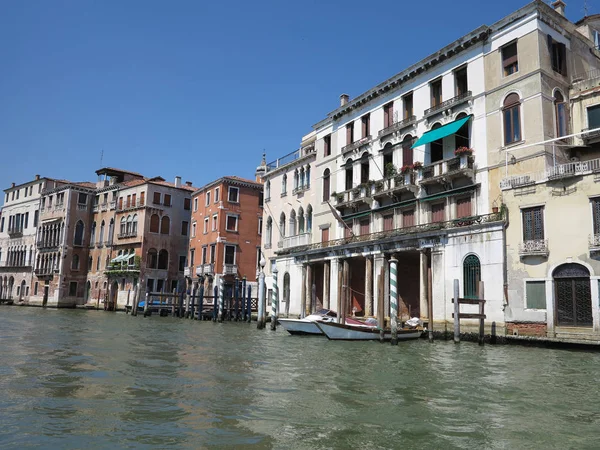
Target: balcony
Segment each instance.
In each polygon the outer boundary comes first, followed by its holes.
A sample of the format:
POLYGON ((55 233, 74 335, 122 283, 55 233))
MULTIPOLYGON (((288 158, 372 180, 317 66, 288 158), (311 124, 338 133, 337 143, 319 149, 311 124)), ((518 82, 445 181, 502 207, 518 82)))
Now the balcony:
POLYGON ((424 113, 424 117, 430 116, 445 110, 459 105, 466 102, 472 98, 472 91, 466 91, 465 93, 461 94, 432 107, 428 108, 424 113))
MULTIPOLYGON (((137 230, 135 231, 131 231, 123 233, 119 233, 117 237, 119 238, 117 239, 124 239, 128 238, 137 237, 137 230)), ((107 244, 107 243, 108 242, 104 243, 107 244)))
POLYGON ((456 157, 436 162, 426 166, 423 166, 419 171, 418 181, 423 185, 439 183, 441 182, 445 183, 464 176, 474 179, 474 160, 472 156, 466 154, 456 157))
POLYGON ((111 210, 115 210, 116 208, 116 201, 111 201, 109 204, 110 211, 111 210))
POLYGON ((594 234, 589 236, 589 249, 590 253, 600 253, 600 234, 594 234))
POLYGON ((405 192, 411 191, 416 193, 417 187, 415 184, 415 173, 411 171, 403 174, 399 174, 393 177, 386 178, 375 183, 372 193, 373 198, 379 198, 405 192))
POLYGON ((96 213, 99 211, 99 204, 95 204, 92 206, 92 210, 95 214, 96 213))
POLYGON ((63 217, 65 212, 65 207, 64 203, 53 205, 40 208, 40 217, 46 220, 50 219, 63 217))
POLYGON ((100 206, 100 211, 104 212, 108 210, 108 203, 102 203, 100 206))
POLYGON ((532 256, 539 256, 546 257, 549 255, 548 244, 548 239, 536 239, 534 240, 526 240, 519 244, 519 254, 521 257, 532 256))
POLYGON ((15 238, 22 237, 23 233, 23 228, 11 228, 13 229, 8 229, 7 232, 10 238, 15 238))
POLYGON ((369 135, 343 147, 342 148, 342 154, 345 154, 349 152, 354 150, 359 149, 364 146, 369 144, 372 140, 372 136, 369 135))
POLYGON ((35 275, 39 277, 51 277, 56 273, 58 273, 58 269, 48 268, 36 268, 34 271, 35 275))
POLYGON ((299 186, 293 189, 292 194, 293 195, 297 195, 306 191, 310 189, 310 186, 308 185, 302 185, 304 186, 299 186))
POLYGON ((389 126, 379 131, 378 136, 379 139, 382 139, 394 133, 402 130, 411 126, 415 124, 416 120, 416 116, 413 115, 401 121, 396 122, 389 126))
POLYGON ((77 210, 82 211, 84 211, 88 209, 88 208, 87 204, 77 204, 77 210))
POLYGON ((58 249, 61 245, 57 242, 41 241, 37 241, 36 245, 39 251, 48 251, 54 249, 58 249))
MULTIPOLYGON (((127 202, 124 204, 118 206, 117 210, 120 211, 124 211, 129 209, 133 209, 137 208, 142 207, 146 204, 144 200, 138 200, 134 202, 127 202)), ((112 201, 111 204, 113 203, 112 201)), ((111 208, 112 210, 112 205, 111 208)))
POLYGON ((204 264, 198 267, 196 273, 197 271, 197 275, 207 275, 214 274, 214 264, 210 263, 212 264, 204 264))
POLYGON ((585 161, 576 161, 549 167, 542 171, 510 176, 503 179, 500 184, 501 189, 509 189, 531 185, 536 183, 563 179, 573 177, 582 176, 600 171, 600 159, 596 159, 585 161))
POLYGON ((223 275, 237 275, 238 271, 237 265, 233 264, 224 264, 223 267, 223 275))
POLYGON ((336 208, 341 209, 351 207, 356 207, 362 204, 366 204, 370 206, 373 200, 371 196, 371 192, 372 188, 365 184, 359 186, 345 191, 341 193, 335 194, 336 202, 336 208))
POLYGON ((283 248, 285 249, 289 248, 303 245, 307 245, 311 243, 311 232, 299 234, 298 235, 285 237, 283 240, 283 248))

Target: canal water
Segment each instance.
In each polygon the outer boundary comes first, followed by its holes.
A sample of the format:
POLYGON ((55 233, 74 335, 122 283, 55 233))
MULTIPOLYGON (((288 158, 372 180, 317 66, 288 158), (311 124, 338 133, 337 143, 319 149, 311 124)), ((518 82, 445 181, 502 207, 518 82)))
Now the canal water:
POLYGON ((600 353, 507 346, 479 346, 469 343, 413 341, 394 347, 373 342, 329 342, 325 338, 293 337, 282 331, 256 330, 256 324, 199 322, 159 317, 145 318, 102 312, 10 307, 0 307, 0 448, 110 449, 114 448, 203 448, 366 449, 399 448, 411 449, 466 448, 473 449, 598 448, 600 424, 600 353))

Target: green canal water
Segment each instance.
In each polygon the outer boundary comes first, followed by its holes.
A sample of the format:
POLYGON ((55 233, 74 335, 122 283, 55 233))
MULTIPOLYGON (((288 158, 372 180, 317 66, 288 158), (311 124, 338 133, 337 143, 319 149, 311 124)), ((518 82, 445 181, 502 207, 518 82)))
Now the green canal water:
POLYGON ((427 449, 467 448, 471 449, 600 448, 600 353, 507 346, 479 346, 469 343, 413 341, 394 347, 373 342, 330 342, 323 338, 293 337, 283 331, 257 330, 255 324, 198 322, 160 317, 144 318, 104 312, 0 307, 0 448, 59 448, 63 449, 134 448, 378 449, 382 448, 427 449))

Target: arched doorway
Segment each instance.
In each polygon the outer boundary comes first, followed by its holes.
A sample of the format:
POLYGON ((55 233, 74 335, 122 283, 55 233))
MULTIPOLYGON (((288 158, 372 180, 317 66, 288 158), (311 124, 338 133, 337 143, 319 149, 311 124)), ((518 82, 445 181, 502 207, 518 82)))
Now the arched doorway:
POLYGON ((113 281, 110 288, 109 303, 106 308, 110 311, 116 310, 116 304, 118 295, 118 291, 119 287, 117 281, 113 281))
POLYGON ((14 282, 14 278, 11 276, 8 281, 7 292, 7 299, 12 299, 12 294, 14 282))
POLYGON ((90 299, 91 287, 91 282, 89 281, 87 281, 84 295, 84 299, 85 303, 88 303, 90 299))
POLYGON ((285 302, 285 311, 286 317, 289 316, 290 296, 290 276, 288 272, 287 271, 284 275, 283 280, 283 302, 285 302))
POLYGON ((479 283, 481 279, 481 267, 479 258, 475 255, 468 255, 463 262, 463 294, 465 298, 478 298, 479 288, 479 283))
POLYGON ((593 321, 591 297, 590 278, 589 270, 585 266, 574 263, 567 263, 556 268, 553 273, 555 292, 555 318, 557 326, 590 327, 593 325, 593 321))
POLYGON ((19 301, 21 301, 25 296, 25 290, 26 284, 25 280, 23 280, 20 285, 19 301))

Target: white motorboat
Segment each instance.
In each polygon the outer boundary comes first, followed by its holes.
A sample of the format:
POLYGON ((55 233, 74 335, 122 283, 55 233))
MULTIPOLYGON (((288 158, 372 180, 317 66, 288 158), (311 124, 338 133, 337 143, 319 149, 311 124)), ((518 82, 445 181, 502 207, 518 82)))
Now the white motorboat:
POLYGON ((321 335, 324 333, 316 326, 316 322, 329 322, 335 320, 337 314, 333 311, 326 309, 322 309, 302 319, 278 319, 279 324, 292 335, 321 335))
MULTIPOLYGON (((316 326, 331 340, 380 340, 380 329, 375 326, 351 324, 341 324, 334 322, 315 322, 316 326)), ((398 329, 398 340, 418 339, 422 333, 422 329, 404 329, 398 329)), ((384 340, 391 340, 391 330, 387 329, 384 333, 384 340)))

